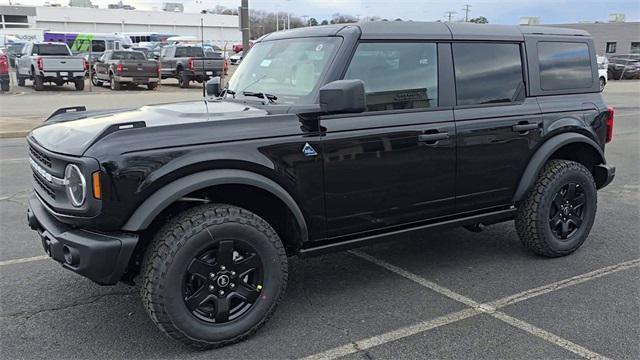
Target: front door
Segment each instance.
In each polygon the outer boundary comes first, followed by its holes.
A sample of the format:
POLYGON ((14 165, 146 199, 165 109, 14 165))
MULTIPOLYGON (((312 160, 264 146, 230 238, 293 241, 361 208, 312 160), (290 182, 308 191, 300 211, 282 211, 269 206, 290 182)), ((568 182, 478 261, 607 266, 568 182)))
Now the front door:
POLYGON ((452 110, 439 107, 438 90, 438 57, 436 43, 418 43, 366 42, 359 45, 344 78, 364 80, 367 102, 367 111, 360 114, 329 116, 321 119, 320 124, 324 132, 323 143, 327 233, 329 238, 359 234, 371 231, 383 231, 398 226, 405 226, 451 213, 454 209, 455 187, 455 129, 452 110))

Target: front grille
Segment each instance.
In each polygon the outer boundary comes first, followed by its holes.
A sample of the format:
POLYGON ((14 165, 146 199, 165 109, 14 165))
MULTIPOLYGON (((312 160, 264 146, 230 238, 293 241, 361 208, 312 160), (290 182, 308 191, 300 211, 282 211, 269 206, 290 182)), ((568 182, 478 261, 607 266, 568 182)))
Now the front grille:
POLYGON ((55 199, 56 195, 54 189, 49 186, 46 182, 42 180, 35 174, 33 174, 33 177, 35 181, 43 191, 47 193, 51 198, 55 199))
POLYGON ((46 155, 38 150, 31 146, 29 146, 29 150, 31 155, 41 163, 50 168, 52 167, 52 164, 50 158, 46 155))

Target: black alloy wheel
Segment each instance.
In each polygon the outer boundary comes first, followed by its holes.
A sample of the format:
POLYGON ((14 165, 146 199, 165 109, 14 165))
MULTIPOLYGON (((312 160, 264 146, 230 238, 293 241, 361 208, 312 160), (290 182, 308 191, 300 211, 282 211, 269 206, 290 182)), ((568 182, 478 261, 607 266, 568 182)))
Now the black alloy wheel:
POLYGON ((184 304, 196 318, 209 323, 220 324, 235 320, 248 312, 259 299, 260 291, 262 287, 264 272, 261 259, 252 246, 240 240, 224 239, 219 242, 192 260, 186 271, 183 283, 184 304))
POLYGON ((579 229, 583 223, 585 203, 586 198, 583 189, 579 184, 572 182, 562 187, 553 197, 549 214, 549 223, 552 232, 557 238, 565 240, 573 236, 579 229))

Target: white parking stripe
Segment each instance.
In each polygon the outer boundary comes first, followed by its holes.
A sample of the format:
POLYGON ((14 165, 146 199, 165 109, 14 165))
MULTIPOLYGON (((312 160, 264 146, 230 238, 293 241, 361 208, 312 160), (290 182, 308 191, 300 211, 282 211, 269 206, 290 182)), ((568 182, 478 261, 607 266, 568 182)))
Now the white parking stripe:
POLYGON ((424 332, 435 328, 449 324, 480 314, 479 311, 470 308, 433 319, 385 333, 348 344, 306 357, 304 360, 325 360, 334 359, 365 350, 394 341, 424 332))
POLYGON ((48 259, 49 259, 49 256, 43 255, 42 256, 38 256, 26 258, 13 259, 13 260, 0 261, 0 266, 3 266, 16 264, 28 262, 37 261, 48 259))
MULTIPOLYGON (((497 306, 506 306, 566 287, 582 283, 609 274, 640 265, 640 259, 630 261, 597 270, 537 288, 498 300, 484 304, 437 284, 382 260, 354 249, 351 253, 432 290, 438 293, 471 307, 475 314, 485 313, 508 324, 539 337, 576 354, 588 359, 605 359, 607 358, 570 341, 546 331, 526 322, 512 317, 497 310, 497 306)), ((367 339, 365 345, 376 344, 368 347, 380 345, 398 339, 391 336, 388 341, 383 341, 389 334, 402 331, 407 328, 397 330, 367 339)), ((363 350, 359 345, 359 341, 348 345, 321 353, 331 355, 334 351, 343 352, 350 348, 349 354, 363 350)), ((320 358, 323 359, 333 359, 333 357, 320 358)), ((450 320, 447 324, 454 322, 450 320)))
POLYGON ((633 260, 610 266, 559 281, 532 289, 497 300, 493 301, 487 304, 496 308, 500 308, 557 290, 589 281, 609 274, 640 266, 640 259, 633 260))
POLYGON ((531 324, 513 317, 501 312, 494 312, 492 316, 508 324, 531 334, 554 344, 558 346, 574 353, 586 359, 609 359, 601 355, 572 342, 547 331, 539 328, 531 324))
POLYGON ((28 158, 11 158, 7 159, 0 159, 0 164, 5 163, 22 162, 26 163, 28 162, 28 158))

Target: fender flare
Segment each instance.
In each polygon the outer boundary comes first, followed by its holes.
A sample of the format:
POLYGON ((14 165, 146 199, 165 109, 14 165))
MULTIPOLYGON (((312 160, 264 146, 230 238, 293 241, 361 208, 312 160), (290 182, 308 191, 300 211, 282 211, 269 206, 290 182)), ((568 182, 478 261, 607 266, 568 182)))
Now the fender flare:
POLYGON ((563 133, 555 136, 545 142, 534 154, 531 158, 520 180, 519 184, 511 202, 515 203, 523 199, 526 194, 535 182, 540 171, 549 158, 559 149, 566 145, 573 143, 584 143, 596 150, 600 158, 600 164, 606 164, 603 151, 596 142, 582 134, 573 133, 563 133))
POLYGON ((171 204, 182 197, 195 191, 212 186, 227 184, 237 184, 253 186, 269 192, 284 202, 294 216, 300 231, 302 244, 308 240, 307 225, 302 212, 292 196, 283 188, 271 179, 249 171, 232 169, 220 169, 199 172, 178 179, 160 188, 143 202, 134 212, 122 228, 123 231, 134 232, 145 230, 159 214, 171 204))

